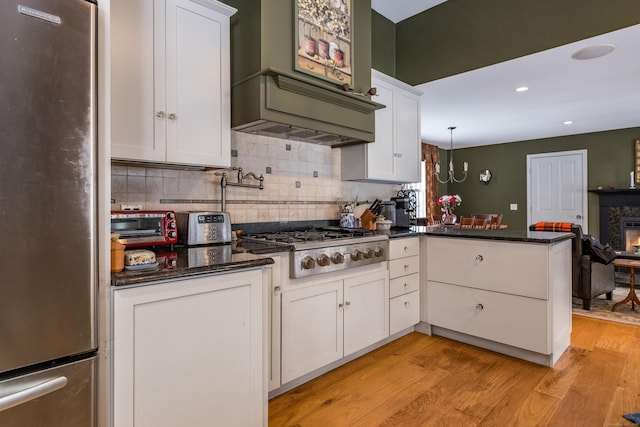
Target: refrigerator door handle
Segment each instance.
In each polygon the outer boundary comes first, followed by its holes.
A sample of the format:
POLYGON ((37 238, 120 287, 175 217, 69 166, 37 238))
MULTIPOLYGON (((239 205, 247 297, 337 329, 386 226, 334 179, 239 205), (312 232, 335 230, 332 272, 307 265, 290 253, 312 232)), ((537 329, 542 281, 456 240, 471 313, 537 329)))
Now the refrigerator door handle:
POLYGON ((11 408, 31 401, 58 390, 66 386, 68 381, 66 376, 60 376, 31 387, 25 389, 0 398, 0 412, 4 411, 11 408))

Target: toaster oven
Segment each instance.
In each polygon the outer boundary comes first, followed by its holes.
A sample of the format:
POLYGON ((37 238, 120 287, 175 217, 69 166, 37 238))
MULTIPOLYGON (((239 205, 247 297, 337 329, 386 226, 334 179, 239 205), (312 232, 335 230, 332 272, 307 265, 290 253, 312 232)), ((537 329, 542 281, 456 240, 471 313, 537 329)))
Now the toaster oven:
POLYGON ((178 232, 177 228, 176 215, 174 211, 111 211, 111 233, 115 233, 119 235, 119 240, 128 247, 134 247, 177 244, 178 240, 178 232))

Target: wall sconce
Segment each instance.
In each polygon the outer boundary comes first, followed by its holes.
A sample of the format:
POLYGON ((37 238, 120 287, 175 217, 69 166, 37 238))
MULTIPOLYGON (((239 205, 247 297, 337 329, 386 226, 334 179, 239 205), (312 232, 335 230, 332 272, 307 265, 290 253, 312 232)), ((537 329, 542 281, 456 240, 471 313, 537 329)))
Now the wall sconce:
POLYGON ((488 185, 491 180, 492 176, 492 174, 490 170, 488 169, 486 169, 481 172, 480 171, 479 178, 480 182, 485 183, 483 184, 488 185))

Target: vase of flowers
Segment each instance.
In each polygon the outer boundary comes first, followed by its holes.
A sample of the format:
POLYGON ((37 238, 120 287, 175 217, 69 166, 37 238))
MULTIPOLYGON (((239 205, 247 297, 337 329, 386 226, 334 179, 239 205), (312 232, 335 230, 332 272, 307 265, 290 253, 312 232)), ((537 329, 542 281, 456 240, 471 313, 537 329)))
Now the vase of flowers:
POLYGON ((456 207, 460 206, 462 200, 460 196, 456 194, 452 195, 443 195, 438 198, 437 204, 440 205, 441 211, 443 212, 442 221, 443 224, 455 224, 457 217, 453 212, 456 207))

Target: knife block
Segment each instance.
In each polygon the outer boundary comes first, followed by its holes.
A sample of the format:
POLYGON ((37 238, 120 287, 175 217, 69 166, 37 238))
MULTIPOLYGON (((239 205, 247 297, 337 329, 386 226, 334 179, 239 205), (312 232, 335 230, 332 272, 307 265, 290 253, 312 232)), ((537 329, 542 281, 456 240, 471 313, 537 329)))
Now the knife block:
POLYGON ((376 224, 375 221, 376 217, 369 209, 366 209, 360 217, 362 225, 362 228, 373 230, 377 229, 376 228, 376 224))

